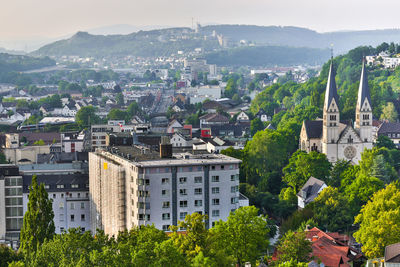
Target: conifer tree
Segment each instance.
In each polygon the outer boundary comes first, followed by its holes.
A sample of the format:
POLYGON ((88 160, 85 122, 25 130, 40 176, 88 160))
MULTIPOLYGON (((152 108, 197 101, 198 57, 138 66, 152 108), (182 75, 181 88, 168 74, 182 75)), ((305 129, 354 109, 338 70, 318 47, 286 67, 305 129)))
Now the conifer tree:
POLYGON ((55 227, 53 219, 54 218, 54 214, 52 206, 52 200, 49 199, 43 183, 38 185, 36 174, 32 178, 32 182, 29 189, 28 204, 28 208, 24 216, 20 239, 21 241, 20 251, 23 253, 25 258, 28 259, 46 239, 51 239, 55 232, 55 227))

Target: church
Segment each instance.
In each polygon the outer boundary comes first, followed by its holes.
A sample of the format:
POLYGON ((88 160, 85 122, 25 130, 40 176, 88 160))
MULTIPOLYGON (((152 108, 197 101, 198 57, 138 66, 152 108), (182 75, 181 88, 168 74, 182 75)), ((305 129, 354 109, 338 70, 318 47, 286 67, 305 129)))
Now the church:
POLYGON ((313 151, 317 151, 326 154, 329 161, 334 164, 337 160, 343 159, 350 161, 356 165, 361 158, 361 153, 366 149, 371 149, 373 145, 372 110, 370 92, 368 85, 368 80, 364 60, 362 69, 357 101, 355 123, 344 123, 340 121, 339 99, 335 79, 335 70, 331 62, 324 101, 323 114, 323 119, 319 119, 312 121, 303 121, 300 137, 300 149, 308 152, 313 151))

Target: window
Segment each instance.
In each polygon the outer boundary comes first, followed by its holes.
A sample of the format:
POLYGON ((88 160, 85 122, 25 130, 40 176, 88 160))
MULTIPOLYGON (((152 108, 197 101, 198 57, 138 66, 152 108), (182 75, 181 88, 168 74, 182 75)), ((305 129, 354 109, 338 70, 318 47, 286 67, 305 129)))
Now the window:
POLYGON ((74 215, 72 215, 74 214, 70 215, 70 221, 73 222, 74 222, 74 215))
POLYGON ((85 221, 85 214, 81 214, 81 221, 85 221))
POLYGON ((75 209, 75 203, 70 203, 70 209, 73 210, 75 209))
POLYGON ((55 199, 56 198, 56 194, 53 194, 53 198, 55 199))
POLYGON ((350 135, 348 138, 348 143, 353 143, 353 139, 350 135))
POLYGON ((219 182, 219 176, 212 176, 212 182, 219 182))
POLYGON ((188 213, 186 212, 180 212, 180 220, 185 220, 186 217, 188 213))
POLYGON ((219 187, 212 187, 212 194, 219 194, 219 187))
POLYGON ((221 164, 221 168, 220 166, 221 170, 224 170, 224 167, 226 166, 222 165, 221 164))
POLYGON ((180 207, 187 207, 187 201, 186 200, 184 201, 180 201, 179 205, 180 203, 180 207))
POLYGON ((231 175, 231 181, 235 181, 235 175, 231 175))
POLYGON ((138 196, 141 197, 149 197, 150 195, 149 191, 145 191, 139 190, 138 192, 138 196))
POLYGON ((162 190, 162 195, 164 196, 169 195, 169 190, 162 190))
POLYGON ((336 115, 330 115, 330 120, 336 120, 336 115))
POLYGON ((182 184, 187 182, 187 178, 185 177, 180 177, 179 180, 180 183, 182 184))
POLYGON ((169 226, 171 225, 163 225, 162 227, 163 231, 169 231, 169 226))
POLYGON ((79 185, 77 184, 71 184, 71 188, 79 188, 79 185))
POLYGON ((185 189, 180 189, 180 195, 187 195, 187 190, 185 189))
POLYGON ((150 203, 148 202, 138 202, 137 205, 139 209, 150 209, 150 203))
POLYGON ((170 220, 170 213, 163 213, 162 216, 162 220, 170 220))
POLYGON ((198 177, 194 177, 194 182, 197 183, 202 183, 202 177, 200 176, 198 177))
POLYGON ((194 194, 197 195, 201 195, 202 193, 202 188, 195 188, 194 190, 194 194))
POLYGON ((168 184, 169 182, 169 178, 162 178, 162 182, 161 180, 162 184, 168 184))
POLYGON ((83 202, 81 202, 81 209, 85 209, 85 203, 83 202))
POLYGON ((202 166, 198 166, 197 169, 197 171, 202 171, 202 166))
POLYGON ((233 197, 232 199, 231 197, 231 204, 235 204, 238 203, 238 198, 237 197, 233 197))
POLYGON ((59 216, 59 220, 60 222, 64 222, 64 214, 60 214, 59 216))
POLYGON ((62 184, 58 184, 57 187, 57 189, 63 189, 64 187, 64 185, 62 184))
POLYGON ((46 184, 44 186, 45 189, 50 189, 50 185, 46 184))
POLYGON ((215 165, 211 166, 212 171, 213 170, 217 169, 216 168, 215 165))
POLYGON ((64 231, 64 227, 60 227, 60 231, 63 232, 64 231))
POLYGON ((218 199, 212 199, 212 205, 219 205, 220 204, 220 200, 218 199))
POLYGON ((212 210, 212 217, 219 217, 220 215, 220 211, 218 210, 212 210))
POLYGON ((64 202, 60 202, 59 205, 59 209, 64 209, 64 202))
POLYGON ((86 231, 84 226, 83 228, 82 226, 81 231, 84 232, 86 231))
POLYGON ((201 207, 202 205, 202 200, 195 200, 194 205, 195 203, 195 207, 201 207))
POLYGON ((138 214, 138 219, 141 220, 145 220, 149 221, 150 219, 150 214, 138 214))
POLYGON ((235 193, 239 191, 239 187, 237 186, 232 186, 231 189, 231 193, 235 193))
POLYGON ((165 208, 169 208, 170 206, 170 202, 169 201, 165 201, 165 203, 164 201, 162 207, 165 208))

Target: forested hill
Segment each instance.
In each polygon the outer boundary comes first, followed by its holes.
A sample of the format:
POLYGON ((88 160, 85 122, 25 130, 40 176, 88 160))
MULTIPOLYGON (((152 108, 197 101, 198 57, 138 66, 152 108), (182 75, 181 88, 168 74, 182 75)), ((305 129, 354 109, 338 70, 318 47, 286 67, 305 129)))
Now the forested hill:
POLYGON ((41 68, 56 65, 55 61, 47 57, 40 58, 28 56, 18 55, 13 55, 5 53, 0 53, 0 74, 1 74, 19 71, 24 71, 41 68))
POLYGON ((241 25, 214 25, 199 28, 199 34, 188 28, 171 28, 158 30, 142 31, 125 35, 94 35, 84 32, 79 32, 67 40, 61 40, 44 46, 38 50, 33 52, 32 55, 51 56, 73 55, 82 56, 124 56, 129 55, 146 57, 161 56, 170 56, 180 50, 186 52, 193 51, 194 48, 202 47, 206 53, 221 48, 216 37, 212 37, 214 30, 217 35, 226 37, 236 45, 242 40, 261 46, 276 46, 305 47, 323 49, 329 48, 332 43, 336 53, 342 53, 361 45, 377 45, 383 42, 400 42, 400 30, 383 30, 319 33, 315 31, 303 28, 295 27, 261 26, 241 25))
POLYGON ((251 47, 241 47, 209 53, 205 57, 210 64, 216 64, 220 66, 247 66, 258 67, 282 65, 287 66, 304 64, 315 65, 319 65, 325 62, 329 59, 330 53, 329 49, 324 49, 277 46, 257 46, 251 47))

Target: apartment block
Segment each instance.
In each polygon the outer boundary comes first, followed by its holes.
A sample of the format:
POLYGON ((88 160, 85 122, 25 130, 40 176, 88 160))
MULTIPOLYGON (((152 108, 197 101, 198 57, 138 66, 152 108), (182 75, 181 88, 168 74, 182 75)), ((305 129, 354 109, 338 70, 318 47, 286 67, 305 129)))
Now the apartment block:
POLYGON ((186 215, 196 212, 209 215, 205 226, 212 227, 215 221, 227 219, 229 213, 239 207, 239 166, 240 160, 219 154, 203 154, 195 155, 188 153, 172 154, 172 144, 162 144, 159 154, 139 146, 125 147, 115 147, 107 149, 98 149, 94 152, 89 153, 89 169, 91 229, 103 229, 106 234, 116 234, 120 231, 137 226, 154 224, 157 228, 167 231, 170 225, 177 225, 179 220, 184 220, 186 215))

